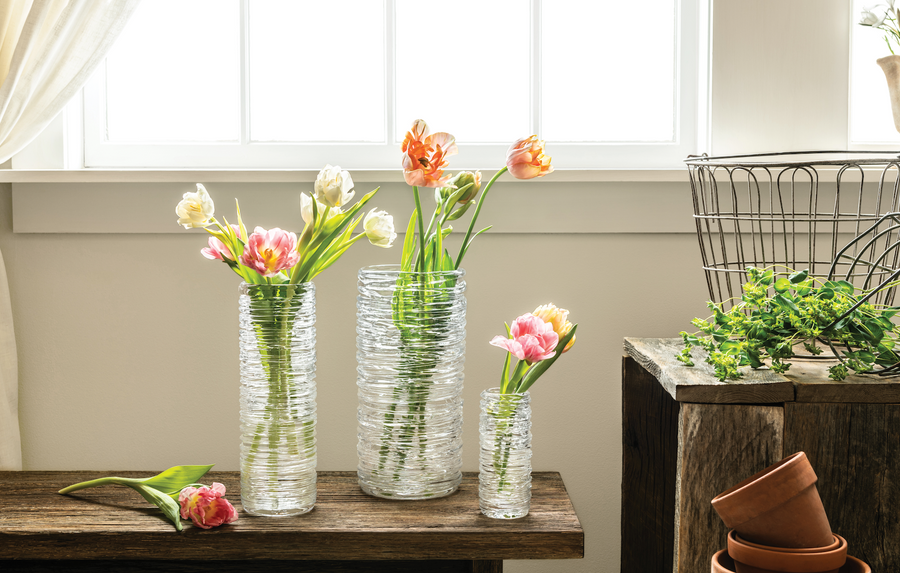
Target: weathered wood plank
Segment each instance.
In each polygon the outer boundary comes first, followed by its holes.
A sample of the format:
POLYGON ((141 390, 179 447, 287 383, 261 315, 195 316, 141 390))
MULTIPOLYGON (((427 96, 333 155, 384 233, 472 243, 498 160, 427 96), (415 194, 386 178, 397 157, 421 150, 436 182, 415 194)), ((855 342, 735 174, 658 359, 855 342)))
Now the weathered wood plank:
POLYGON ((6 573, 235 573, 419 573, 425 571, 429 573, 502 573, 502 561, 469 561, 465 560, 445 561, 264 561, 226 561, 212 560, 199 562, 173 561, 129 561, 125 560, 87 561, 12 560, 0 562, 0 568, 6 573), (500 569, 496 569, 496 563, 500 564, 500 569))
MULTIPOLYGON (((320 560, 440 559, 447 560, 558 559, 583 557, 584 534, 559 473, 538 471, 533 475, 531 513, 519 520, 494 520, 481 515, 477 498, 477 474, 467 472, 457 493, 443 498, 413 502, 373 498, 360 492, 355 472, 319 472, 317 508, 305 515, 289 518, 259 518, 244 514, 233 524, 209 530, 200 530, 187 524, 181 535, 161 516, 161 512, 128 488, 116 486, 87 489, 63 497, 55 492, 69 484, 106 475, 142 477, 156 472, 0 472, 0 559, 167 559, 174 554, 184 560, 204 560, 215 554, 217 559, 320 560)), ((240 512, 238 472, 213 472, 203 479, 225 483, 231 501, 240 512)))
POLYGON ((624 356, 622 380, 622 437, 623 453, 621 519, 621 549, 620 570, 624 573, 641 571, 654 572, 671 570, 673 562, 676 464, 677 460, 679 404, 660 386, 655 377, 629 356, 624 356))
POLYGON ((897 516, 900 505, 900 404, 827 404, 796 403, 785 405, 785 452, 805 451, 819 479, 817 486, 833 531, 847 539, 850 553, 868 563, 874 572, 900 571, 900 520, 897 516))
POLYGON ((851 374, 843 381, 833 381, 828 376, 828 368, 836 364, 837 360, 795 360, 785 376, 795 384, 795 402, 860 403, 900 403, 900 377, 884 377, 876 375, 861 375, 851 374))
POLYGON ((679 573, 698 573, 709 570, 712 554, 726 546, 727 529, 710 504, 715 495, 783 458, 784 409, 780 406, 700 404, 682 403, 680 409, 677 471, 675 530, 675 571, 679 573))
POLYGON ((720 382, 715 378, 713 368, 704 362, 705 351, 699 347, 693 350, 695 367, 687 367, 674 358, 684 347, 681 338, 658 339, 640 338, 624 338, 625 351, 655 377, 666 391, 678 402, 745 404, 781 403, 794 400, 794 388, 792 382, 780 374, 764 369, 755 370, 748 367, 741 369, 745 376, 739 381, 720 382))

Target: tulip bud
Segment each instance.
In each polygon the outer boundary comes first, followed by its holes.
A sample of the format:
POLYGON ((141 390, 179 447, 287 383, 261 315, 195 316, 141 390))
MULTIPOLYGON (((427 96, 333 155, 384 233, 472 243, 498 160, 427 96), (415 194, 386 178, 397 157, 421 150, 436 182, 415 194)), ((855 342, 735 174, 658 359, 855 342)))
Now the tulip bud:
POLYGON ((454 185, 456 189, 462 189, 468 185, 472 184, 457 200, 457 204, 466 204, 475 198, 480 190, 481 186, 481 171, 474 172, 462 171, 448 181, 450 184, 454 185))

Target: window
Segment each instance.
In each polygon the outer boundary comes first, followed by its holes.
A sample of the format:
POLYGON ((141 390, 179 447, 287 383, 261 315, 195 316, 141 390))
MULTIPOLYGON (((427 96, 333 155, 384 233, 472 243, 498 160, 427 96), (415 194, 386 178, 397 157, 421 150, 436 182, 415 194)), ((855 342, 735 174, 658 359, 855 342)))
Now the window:
POLYGON ((453 168, 501 166, 509 143, 533 132, 546 139, 557 168, 663 167, 680 165, 685 156, 697 151, 699 84, 703 77, 700 0, 646 0, 637 14, 633 4, 619 0, 457 0, 447 3, 412 0, 156 0, 142 3, 102 67, 85 89, 85 167, 221 167, 318 169, 327 162, 351 169, 397 168, 400 142, 413 119, 426 118, 432 130, 453 132, 460 145, 460 155, 452 159, 453 168))
MULTIPOLYGON (((853 0, 852 15, 849 96, 849 142, 852 148, 874 148, 883 147, 894 150, 900 142, 900 133, 894 128, 889 94, 884 74, 880 67, 876 64, 876 60, 890 54, 882 31, 857 24, 863 8, 871 6, 872 2, 861 0, 853 0)), ((881 13, 881 6, 875 12, 881 13)))

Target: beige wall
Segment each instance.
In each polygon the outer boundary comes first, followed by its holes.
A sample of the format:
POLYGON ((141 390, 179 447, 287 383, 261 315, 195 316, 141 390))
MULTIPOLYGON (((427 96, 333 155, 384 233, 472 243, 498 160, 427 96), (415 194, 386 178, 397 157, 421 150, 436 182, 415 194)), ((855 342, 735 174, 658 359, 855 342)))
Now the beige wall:
MULTIPOLYGON (((12 233, 12 186, 0 183, 0 245, 9 273, 20 365, 20 406, 25 469, 157 470, 174 464, 216 462, 217 469, 236 470, 238 429, 237 276, 198 255, 203 236, 189 233, 103 234, 12 233)), ((695 238, 691 231, 689 188, 685 182, 657 183, 635 202, 636 187, 613 183, 549 185, 541 205, 526 184, 510 184, 510 194, 521 190, 529 200, 492 204, 494 211, 507 210, 514 233, 481 236, 466 261, 469 289, 464 470, 476 470, 477 401, 480 390, 496 383, 502 352, 486 343, 508 320, 548 300, 568 308, 580 326, 577 346, 534 387, 534 468, 561 471, 586 533, 586 557, 583 561, 512 563, 508 571, 611 573, 619 570, 619 518, 621 453, 621 344, 623 336, 672 337, 704 309, 706 294, 695 238), (513 220, 537 208, 545 215, 548 227, 518 228, 513 220), (565 233, 568 219, 578 219, 577 232, 565 233)), ((712 150, 719 153, 845 146, 848 3, 840 0, 717 0, 714 9, 712 150)), ((319 469, 355 469, 355 274, 361 265, 396 261, 399 253, 360 245, 318 279, 319 469)), ((56 216, 86 217, 93 207, 88 203, 56 216)), ((159 211, 160 220, 174 219, 169 206, 159 211)), ((145 221, 157 217, 153 209, 142 213, 145 221)), ((121 217, 135 214, 131 204, 121 217)))

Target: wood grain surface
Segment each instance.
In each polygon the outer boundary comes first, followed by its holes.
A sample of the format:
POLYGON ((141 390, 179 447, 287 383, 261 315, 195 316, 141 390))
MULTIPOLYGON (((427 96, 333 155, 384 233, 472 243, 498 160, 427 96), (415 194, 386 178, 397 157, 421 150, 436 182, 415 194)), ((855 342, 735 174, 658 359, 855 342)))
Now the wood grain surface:
POLYGON ((817 486, 833 532, 847 538, 849 554, 866 561, 876 572, 900 572, 900 519, 897 512, 900 507, 900 404, 823 404, 795 403, 785 405, 785 453, 805 452, 818 477, 817 486))
POLYGON ((784 409, 780 406, 700 404, 682 403, 680 412, 677 487, 676 485, 675 548, 676 571, 680 573, 699 573, 709 571, 711 558, 715 552, 726 547, 727 528, 711 505, 711 500, 718 494, 783 458, 784 409))
MULTIPOLYGON (((55 493, 64 486, 102 476, 145 477, 157 472, 0 472, 0 559, 199 560, 387 560, 474 560, 583 558, 584 534, 559 473, 534 472, 530 515, 518 520, 494 520, 479 513, 477 473, 466 472, 458 492, 444 498, 421 501, 400 501, 375 498, 360 492, 355 472, 319 472, 317 507, 309 514, 287 518, 262 518, 242 514, 236 523, 204 531, 187 523, 181 534, 151 505, 128 487, 108 486, 82 490, 65 496, 55 493)), ((227 497, 241 512, 238 472, 213 472, 204 477, 204 482, 219 481, 227 486, 227 497)))
POLYGON ((673 563, 674 526, 679 404, 660 386, 655 377, 628 355, 623 360, 622 411, 622 444, 623 448, 620 569, 621 573, 671 571, 673 563))
POLYGON ((900 377, 884 377, 872 374, 862 375, 851 374, 844 380, 839 382, 828 378, 828 368, 837 363, 836 359, 831 360, 795 360, 785 376, 795 384, 795 402, 844 403, 900 403, 900 377))
POLYGON ((719 382, 714 375, 713 368, 704 362, 705 350, 694 347, 693 352, 695 366, 689 367, 676 360, 675 356, 681 352, 684 346, 680 338, 655 339, 645 338, 624 338, 625 352, 656 377, 659 383, 676 401, 682 402, 744 404, 780 403, 794 400, 794 387, 792 382, 780 374, 764 369, 743 368, 744 377, 737 381, 719 382))

